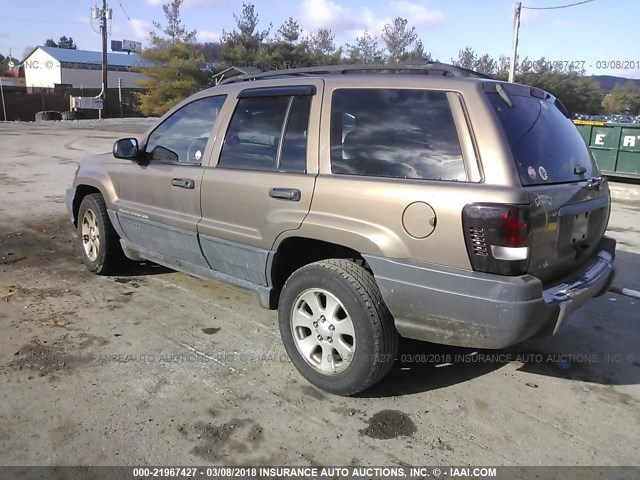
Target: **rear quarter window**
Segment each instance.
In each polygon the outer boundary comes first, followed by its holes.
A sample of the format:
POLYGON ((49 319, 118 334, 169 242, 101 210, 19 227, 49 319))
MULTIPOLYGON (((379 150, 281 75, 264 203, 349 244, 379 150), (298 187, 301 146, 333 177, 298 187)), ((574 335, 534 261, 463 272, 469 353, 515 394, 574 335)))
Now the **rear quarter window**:
POLYGON ((375 176, 400 178, 465 181, 466 176, 460 144, 446 92, 422 90, 377 88, 373 89, 338 89, 333 93, 331 120, 331 166, 333 174, 375 176))
POLYGON ((574 182, 598 175, 598 171, 592 156, 584 140, 575 126, 552 102, 531 96, 510 95, 514 107, 509 106, 498 93, 486 93, 499 119, 510 146, 522 186, 574 182), (575 173, 578 166, 584 167, 585 171, 581 176, 575 173))

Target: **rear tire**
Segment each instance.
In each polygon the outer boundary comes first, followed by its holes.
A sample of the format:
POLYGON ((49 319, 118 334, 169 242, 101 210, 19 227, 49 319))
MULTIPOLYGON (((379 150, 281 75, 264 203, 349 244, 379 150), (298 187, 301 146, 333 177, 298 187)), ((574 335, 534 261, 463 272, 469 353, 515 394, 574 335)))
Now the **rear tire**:
POLYGON ((104 199, 100 193, 94 193, 84 197, 79 207, 77 225, 83 261, 88 270, 99 275, 107 275, 119 271, 127 262, 119 242, 119 237, 109 219, 104 199))
POLYGON ((313 263, 300 268, 291 275, 284 285, 279 306, 279 326, 284 345, 293 364, 308 381, 324 391, 340 395, 352 395, 367 389, 383 378, 391 368, 395 360, 399 338, 391 315, 384 302, 373 277, 367 270, 351 261, 340 259, 332 259, 313 263))

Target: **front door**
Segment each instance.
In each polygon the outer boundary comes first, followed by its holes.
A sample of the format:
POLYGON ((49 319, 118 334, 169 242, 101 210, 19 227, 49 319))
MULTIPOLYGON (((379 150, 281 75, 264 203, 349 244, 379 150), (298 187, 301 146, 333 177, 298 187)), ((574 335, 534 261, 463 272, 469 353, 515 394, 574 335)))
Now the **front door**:
POLYGON ((202 162, 209 144, 209 138, 226 96, 210 96, 197 99, 183 106, 164 119, 148 137, 144 146, 144 160, 124 165, 118 177, 118 192, 117 215, 126 239, 132 247, 143 252, 167 257, 171 262, 176 260, 197 266, 207 266, 199 246, 197 235, 197 224, 200 218, 200 194, 203 169, 202 162))

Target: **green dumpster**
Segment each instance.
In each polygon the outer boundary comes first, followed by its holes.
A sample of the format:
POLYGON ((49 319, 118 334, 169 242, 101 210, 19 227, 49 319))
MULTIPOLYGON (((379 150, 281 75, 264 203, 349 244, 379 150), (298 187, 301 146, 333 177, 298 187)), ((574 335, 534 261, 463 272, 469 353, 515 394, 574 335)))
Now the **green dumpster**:
POLYGON ((640 124, 624 124, 574 120, 575 124, 594 155, 599 168, 605 175, 640 179, 640 124))

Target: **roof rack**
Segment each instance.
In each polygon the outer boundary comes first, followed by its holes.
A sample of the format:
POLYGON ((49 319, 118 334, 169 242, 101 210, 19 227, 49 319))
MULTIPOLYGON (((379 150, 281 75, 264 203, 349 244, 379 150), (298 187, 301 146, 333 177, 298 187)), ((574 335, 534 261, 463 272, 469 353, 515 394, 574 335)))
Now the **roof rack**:
POLYGON ((391 64, 393 65, 379 64, 341 65, 309 67, 284 70, 274 70, 253 74, 236 76, 222 81, 220 84, 234 83, 248 81, 269 79, 280 77, 313 76, 327 74, 339 74, 373 72, 413 72, 434 75, 461 77, 473 77, 489 79, 494 79, 493 77, 476 71, 452 65, 438 62, 428 62, 421 64, 391 64))

